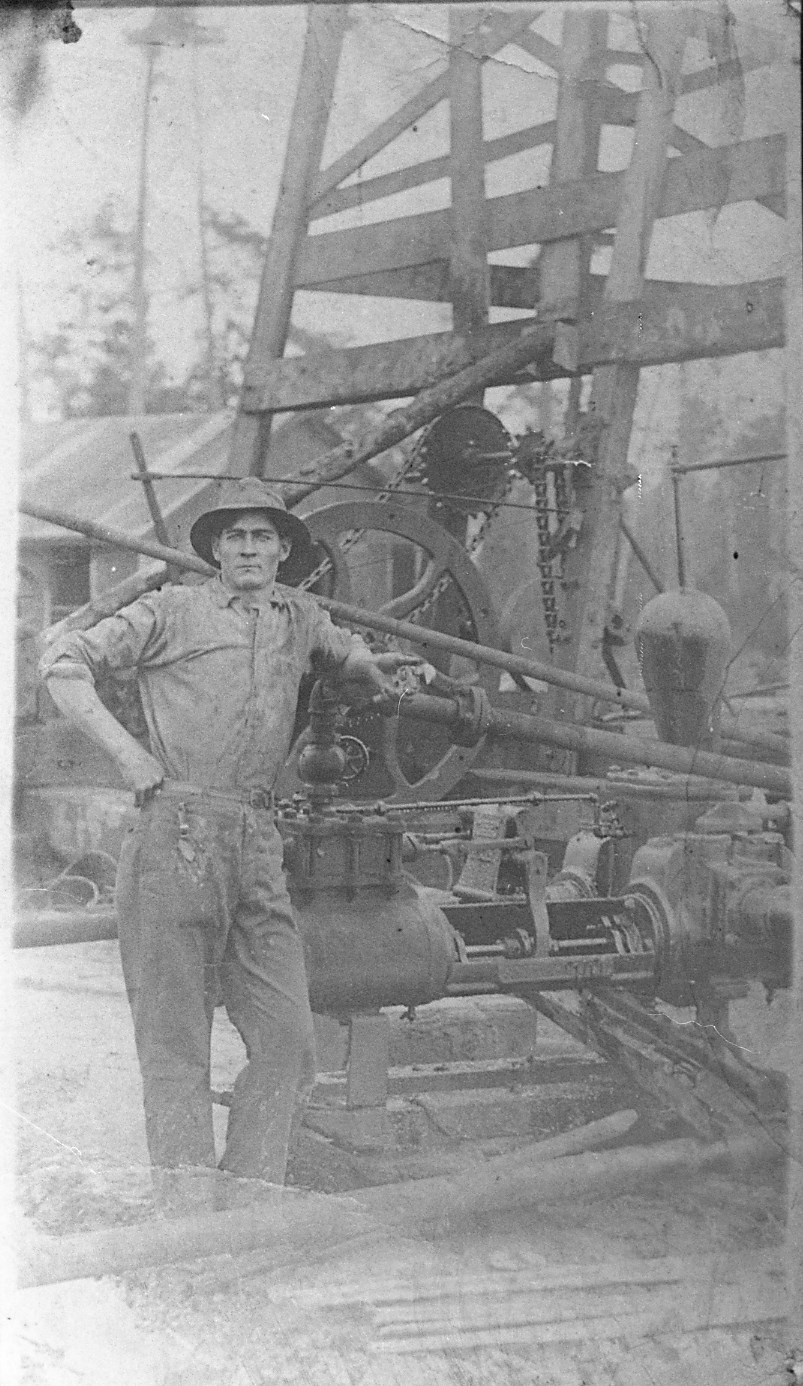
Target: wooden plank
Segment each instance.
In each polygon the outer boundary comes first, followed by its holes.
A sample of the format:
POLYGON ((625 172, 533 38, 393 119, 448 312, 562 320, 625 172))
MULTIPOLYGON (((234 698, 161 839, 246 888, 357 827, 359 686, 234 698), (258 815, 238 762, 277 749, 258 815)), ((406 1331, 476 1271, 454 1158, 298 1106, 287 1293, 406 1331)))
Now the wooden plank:
MULTIPOLYGON (((451 190, 449 281, 453 328, 456 333, 470 339, 488 322, 489 286, 485 224, 485 195, 483 149, 482 66, 467 46, 472 21, 471 12, 453 8, 449 15, 450 63, 450 170, 451 190)), ((475 402, 482 404, 481 391, 475 402)))
MULTIPOLYGON (((595 174, 597 167, 602 104, 599 100, 598 89, 586 84, 602 76, 602 56, 605 50, 608 16, 606 12, 583 7, 567 10, 564 19, 564 42, 562 48, 556 119, 557 130, 550 171, 550 191, 562 184, 577 183, 595 174)), ((570 299, 580 300, 592 248, 589 238, 560 239, 545 247, 540 262, 542 301, 546 308, 570 299)))
POLYGON ((535 32, 528 31, 517 36, 515 40, 516 45, 556 72, 561 69, 562 59, 562 48, 554 44, 535 32))
MULTIPOLYGON (((399 218, 363 227, 308 236, 298 258, 295 286, 311 288, 342 277, 353 277, 355 263, 366 273, 419 265, 449 258, 449 211, 445 210, 399 218)), ((532 189, 487 200, 488 250, 496 251, 521 245, 540 244, 605 230, 616 225, 625 173, 601 173, 552 188, 532 189)), ((700 151, 668 162, 658 213, 662 218, 763 197, 785 195, 784 136, 776 135, 745 141, 735 146, 700 151)))
MULTIPOLYGON (((332 281, 318 287, 328 292, 429 301, 449 302, 449 271, 447 261, 435 261, 425 265, 364 275, 332 281)), ((543 307, 539 262, 529 267, 490 264, 489 269, 490 301, 493 306, 532 311, 543 307)), ((600 275, 588 275, 587 290, 593 304, 599 296, 605 277, 600 275)), ((664 282, 671 285, 672 281, 651 281, 657 285, 664 282)))
MULTIPOLYGON (((803 542, 803 380, 800 373, 803 360, 803 282, 801 276, 801 252, 803 248, 803 208, 801 204, 801 108, 799 42, 789 25, 785 63, 785 101, 788 136, 787 167, 789 218, 787 229, 785 310, 788 329, 785 391, 789 489, 786 551, 794 578, 798 578, 803 542)), ((790 994, 789 1052, 797 1056, 790 1067, 789 1138, 792 1151, 803 1149, 803 1020, 803 854, 798 852, 792 868, 792 895, 796 902, 793 945, 793 971, 790 994)), ((787 1164, 786 1240, 789 1293, 789 1316, 786 1328, 786 1342, 803 1344, 803 1162, 794 1157, 787 1164)), ((790 699, 790 724, 795 788, 794 829, 799 843, 802 831, 800 787, 803 782, 803 708, 798 691, 803 684, 803 589, 799 580, 789 582, 789 677, 796 694, 790 699)))
MULTIPOLYGON (((288 333, 294 293, 295 261, 306 230, 306 213, 309 183, 320 165, 340 53, 347 24, 347 6, 320 7, 312 5, 309 10, 299 83, 291 120, 280 187, 261 278, 253 330, 245 366, 241 402, 247 400, 249 392, 261 380, 270 360, 282 357, 288 333)), ((236 421, 229 454, 229 471, 240 474, 264 472, 271 420, 266 416, 256 419, 241 407, 236 421)))
MULTIPOLYGON (((448 176, 450 171, 450 155, 422 161, 388 173, 335 189, 314 204, 310 211, 311 219, 317 219, 343 211, 355 206, 364 206, 372 202, 448 176)), ((486 164, 553 142, 556 126, 553 120, 524 128, 483 143, 483 156, 486 164)))
MULTIPOLYGON (((778 48, 766 34, 763 38, 763 46, 753 53, 741 55, 736 59, 709 66, 684 76, 681 81, 681 94, 685 95, 703 90, 719 83, 725 82, 772 64, 778 60, 778 48)), ((606 66, 622 65, 633 66, 644 66, 644 55, 630 50, 608 49, 606 56, 606 66)), ((756 37, 755 30, 750 41, 755 42, 756 37)))
MULTIPOLYGON (((313 183, 310 198, 310 211, 323 198, 428 112, 449 95, 449 74, 444 72, 430 82, 342 156, 320 172, 313 183)), ((504 47, 543 12, 543 6, 512 15, 492 15, 486 24, 475 31, 474 50, 480 57, 489 57, 504 47)))
MULTIPOLYGON (((605 108, 605 123, 628 127, 634 124, 639 93, 624 92, 608 84, 602 89, 600 94, 605 108)), ((683 154, 691 154, 712 148, 701 139, 685 129, 676 122, 673 126, 670 139, 673 148, 683 154)), ((783 197, 758 197, 757 201, 781 217, 785 211, 783 197)))
MULTIPOLYGON (((595 367, 590 409, 602 423, 602 432, 583 503, 583 526, 578 546, 567 555, 564 568, 566 641, 555 650, 555 662, 564 668, 590 676, 602 673, 602 641, 611 613, 621 529, 622 494, 632 480, 627 464, 633 415, 637 399, 640 363, 632 359, 595 367)), ((653 60, 645 66, 630 163, 624 173, 611 264, 603 294, 603 309, 643 297, 645 269, 654 226, 662 206, 662 188, 670 182, 672 165, 667 158, 690 21, 683 7, 674 12, 659 7, 645 16, 645 45, 653 60)), ((589 705, 585 697, 571 702, 567 715, 573 720, 587 718, 589 705)), ((715 173, 714 185, 726 192, 727 172, 724 180, 715 173)), ((691 155, 674 162, 684 164, 707 155, 691 155)))
MULTIPOLYGON (((550 188, 592 177, 597 173, 603 109, 604 54, 607 41, 608 15, 605 9, 568 8, 563 19, 563 40, 557 106, 557 133, 550 172, 550 188)), ((567 300, 575 300, 583 317, 590 315, 587 288, 593 244, 591 235, 555 241, 543 247, 539 262, 543 309, 548 312, 567 300)), ((538 404, 545 436, 573 433, 579 406, 579 382, 570 389, 562 423, 557 429, 551 416, 555 401, 550 383, 541 386, 538 404)), ((571 774, 577 771, 577 753, 546 746, 538 750, 537 767, 571 774)), ((551 689, 547 697, 550 715, 559 719, 568 700, 561 690, 551 689)), ((551 656, 560 635, 560 627, 553 630, 549 643, 551 656)), ((531 557, 532 572, 541 556, 538 542, 531 557)), ((557 573, 554 563, 547 572, 557 573)))
MULTIPOLYGON (((783 284, 778 279, 750 284, 729 286, 646 284, 642 303, 609 306, 594 313, 593 321, 581 324, 579 372, 586 372, 596 365, 628 360, 642 366, 736 354, 784 345, 783 284)), ((521 329, 521 321, 488 325, 471 346, 453 334, 442 333, 274 361, 252 406, 278 411, 404 397, 414 394, 439 376, 458 369, 514 338, 521 329)), ((498 383, 513 383, 518 377, 514 374, 498 383)), ((554 375, 569 374, 556 366, 554 375)))

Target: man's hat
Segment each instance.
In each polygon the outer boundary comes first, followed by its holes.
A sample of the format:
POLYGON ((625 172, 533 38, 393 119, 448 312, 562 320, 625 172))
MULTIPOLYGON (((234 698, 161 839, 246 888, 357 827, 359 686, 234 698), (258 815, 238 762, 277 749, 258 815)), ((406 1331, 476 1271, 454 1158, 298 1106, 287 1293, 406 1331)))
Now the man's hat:
POLYGON ((292 547, 287 559, 279 565, 277 576, 282 583, 292 584, 310 573, 313 563, 313 545, 309 531, 301 519, 287 511, 284 500, 261 480, 253 477, 220 482, 217 502, 196 519, 190 531, 190 541, 196 553, 213 566, 219 567, 212 550, 212 543, 231 516, 244 511, 257 510, 267 514, 281 536, 290 539, 292 547))

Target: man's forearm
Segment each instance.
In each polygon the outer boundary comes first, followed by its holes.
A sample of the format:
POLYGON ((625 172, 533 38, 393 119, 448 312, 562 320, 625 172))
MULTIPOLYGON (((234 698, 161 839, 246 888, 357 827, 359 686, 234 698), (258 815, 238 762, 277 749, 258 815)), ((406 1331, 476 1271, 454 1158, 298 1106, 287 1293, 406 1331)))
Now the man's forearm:
POLYGON ((54 677, 47 680, 48 690, 58 710, 69 720, 81 728, 88 738, 108 753, 118 766, 126 782, 134 789, 146 788, 159 782, 161 776, 159 763, 127 732, 102 703, 93 685, 83 679, 54 677))

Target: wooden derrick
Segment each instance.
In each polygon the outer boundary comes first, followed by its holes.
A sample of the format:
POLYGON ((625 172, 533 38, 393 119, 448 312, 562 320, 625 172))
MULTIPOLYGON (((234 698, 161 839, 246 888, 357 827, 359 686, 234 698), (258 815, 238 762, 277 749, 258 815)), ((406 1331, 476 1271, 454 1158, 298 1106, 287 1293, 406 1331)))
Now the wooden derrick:
MULTIPOLYGON (((295 262, 301 239, 306 229, 308 189, 321 158, 347 16, 346 5, 311 6, 301 72, 270 241, 262 273, 254 326, 245 367, 243 397, 244 406, 253 381, 259 378, 268 360, 282 357, 289 328, 292 305, 295 262)), ((242 412, 237 419, 230 456, 230 471, 262 475, 270 428, 270 415, 264 412, 261 416, 242 412)))

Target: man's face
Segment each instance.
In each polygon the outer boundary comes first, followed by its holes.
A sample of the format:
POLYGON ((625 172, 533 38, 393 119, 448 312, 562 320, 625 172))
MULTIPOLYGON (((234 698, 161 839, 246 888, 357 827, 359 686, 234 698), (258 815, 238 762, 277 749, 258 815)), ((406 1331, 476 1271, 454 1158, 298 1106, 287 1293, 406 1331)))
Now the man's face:
POLYGON ((224 586, 231 592, 249 592, 266 590, 272 587, 279 565, 289 556, 291 544, 289 539, 281 537, 267 513, 258 511, 246 511, 231 517, 219 535, 212 543, 212 551, 220 566, 220 575, 224 586))

